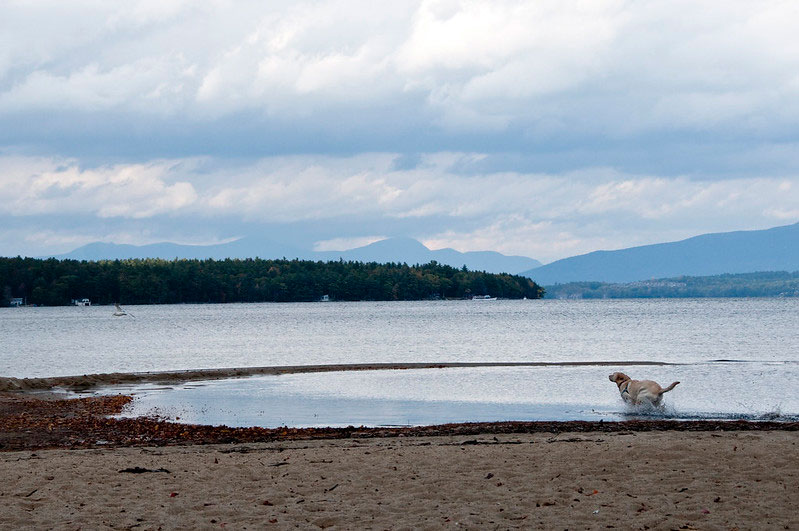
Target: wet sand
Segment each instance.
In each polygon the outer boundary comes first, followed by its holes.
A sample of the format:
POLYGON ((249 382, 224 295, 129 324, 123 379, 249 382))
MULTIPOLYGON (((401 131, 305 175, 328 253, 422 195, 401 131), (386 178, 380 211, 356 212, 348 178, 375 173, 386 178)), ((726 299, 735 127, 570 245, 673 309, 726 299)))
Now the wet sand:
POLYGON ((114 418, 133 398, 125 395, 114 395, 69 399, 55 393, 0 393, 0 450, 34 450, 50 448, 83 448, 230 443, 253 443, 280 440, 452 436, 577 432, 713 431, 799 431, 799 422, 712 421, 634 420, 624 422, 580 421, 499 422, 450 424, 429 426, 368 428, 351 426, 343 428, 289 428, 233 427, 184 424, 156 417, 114 418))

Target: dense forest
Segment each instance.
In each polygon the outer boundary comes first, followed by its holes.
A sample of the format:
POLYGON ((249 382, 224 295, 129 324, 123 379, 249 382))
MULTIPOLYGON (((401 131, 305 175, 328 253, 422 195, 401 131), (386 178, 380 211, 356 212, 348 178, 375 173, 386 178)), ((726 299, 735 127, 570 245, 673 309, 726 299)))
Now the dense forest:
POLYGON ((489 295, 502 298, 541 298, 544 290, 528 278, 515 275, 468 271, 432 262, 425 265, 387 264, 352 262, 322 262, 291 260, 232 259, 222 260, 169 260, 151 259, 137 260, 87 261, 22 258, 0 258, 0 305, 8 306, 12 298, 23 298, 27 304, 52 306, 68 305, 72 299, 89 298, 93 304, 136 304, 315 301, 327 294, 331 300, 348 301, 371 300, 415 300, 445 298, 466 298, 476 295, 489 295))
POLYGON ((710 297, 799 297, 799 271, 791 273, 787 272, 763 272, 739 274, 730 274, 696 277, 680 277, 618 284, 597 282, 578 282, 546 286, 547 298, 582 298, 586 299, 609 298, 667 298, 710 297))

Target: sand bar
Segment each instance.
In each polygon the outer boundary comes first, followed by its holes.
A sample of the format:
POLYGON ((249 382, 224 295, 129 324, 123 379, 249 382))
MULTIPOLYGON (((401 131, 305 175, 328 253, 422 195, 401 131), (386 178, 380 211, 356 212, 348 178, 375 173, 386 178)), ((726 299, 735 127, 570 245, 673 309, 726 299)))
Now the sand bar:
POLYGON ((428 369, 475 367, 531 367, 602 366, 649 366, 682 365, 678 363, 653 361, 580 361, 576 362, 481 362, 399 363, 340 364, 227 368, 193 369, 176 371, 124 372, 33 378, 0 377, 0 392, 46 390, 56 388, 79 389, 120 384, 151 383, 174 383, 197 380, 206 380, 247 377, 251 376, 346 371, 428 369))

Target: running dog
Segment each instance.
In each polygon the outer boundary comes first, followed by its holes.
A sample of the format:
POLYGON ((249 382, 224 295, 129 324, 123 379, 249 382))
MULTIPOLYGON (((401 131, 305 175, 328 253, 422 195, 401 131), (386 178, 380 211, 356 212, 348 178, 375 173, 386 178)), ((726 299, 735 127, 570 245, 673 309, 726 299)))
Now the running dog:
POLYGON ((655 382, 650 380, 633 380, 625 374, 620 372, 616 372, 609 375, 609 380, 617 385, 620 393, 623 400, 634 405, 638 405, 645 401, 656 407, 660 407, 663 394, 671 390, 681 382, 677 381, 664 388, 655 382))

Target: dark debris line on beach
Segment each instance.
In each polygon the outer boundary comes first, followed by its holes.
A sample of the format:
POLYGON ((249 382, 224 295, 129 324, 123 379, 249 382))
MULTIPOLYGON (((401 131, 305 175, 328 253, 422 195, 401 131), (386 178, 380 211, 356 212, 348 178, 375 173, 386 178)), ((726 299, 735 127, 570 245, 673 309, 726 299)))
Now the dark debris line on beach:
POLYGON ((125 395, 105 396, 76 399, 40 399, 18 393, 0 393, 0 451, 27 450, 50 448, 78 448, 136 446, 157 446, 187 444, 245 443, 293 440, 470 435, 485 434, 592 432, 685 431, 759 431, 770 430, 799 431, 799 422, 703 421, 642 420, 618 422, 585 421, 472 423, 400 428, 370 428, 358 427, 336 428, 233 428, 222 426, 186 425, 155 418, 120 419, 107 417, 119 413, 132 398, 125 395))

